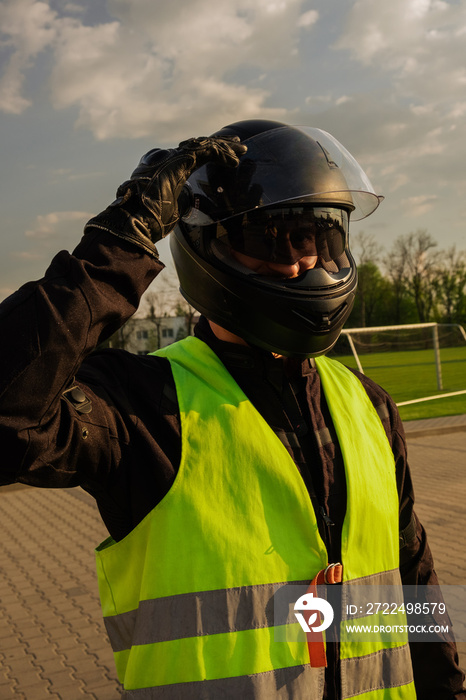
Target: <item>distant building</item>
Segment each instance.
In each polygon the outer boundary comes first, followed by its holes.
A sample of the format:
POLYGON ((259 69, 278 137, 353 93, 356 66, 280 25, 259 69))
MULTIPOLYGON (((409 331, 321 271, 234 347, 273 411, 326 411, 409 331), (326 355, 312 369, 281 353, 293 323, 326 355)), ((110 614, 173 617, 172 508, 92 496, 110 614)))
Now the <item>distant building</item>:
MULTIPOLYGON (((117 339, 113 346, 118 345, 135 354, 144 355, 157 349, 165 347, 170 344, 187 336, 189 319, 184 316, 175 316, 173 317, 166 316, 154 319, 144 318, 133 318, 129 320, 117 334, 117 339)), ((198 314, 191 320, 191 327, 193 327, 199 318, 198 314)))

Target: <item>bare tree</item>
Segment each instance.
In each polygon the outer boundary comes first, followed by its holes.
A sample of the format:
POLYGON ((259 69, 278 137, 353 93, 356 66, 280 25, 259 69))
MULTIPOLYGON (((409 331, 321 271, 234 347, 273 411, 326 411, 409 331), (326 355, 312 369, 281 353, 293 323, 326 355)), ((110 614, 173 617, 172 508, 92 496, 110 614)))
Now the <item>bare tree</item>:
POLYGON ((132 317, 109 338, 102 346, 114 348, 121 349, 125 350, 130 342, 130 338, 135 328, 136 323, 136 319, 132 317))
POLYGON ((363 265, 367 263, 378 263, 381 257, 383 250, 383 246, 380 245, 373 234, 367 234, 363 231, 361 231, 352 236, 352 240, 351 249, 353 252, 358 265, 363 265))
POLYGON ((395 324, 400 324, 402 320, 403 305, 407 295, 407 288, 405 280, 405 276, 406 260, 402 250, 402 245, 395 242, 389 254, 385 256, 383 261, 387 276, 390 281, 392 296, 393 320, 395 324))
POLYGON ((198 316, 198 311, 187 301, 182 296, 176 307, 175 312, 176 317, 184 317, 185 323, 185 331, 182 337, 181 334, 178 339, 191 335, 198 316))
POLYGON ((169 316, 172 309, 172 296, 169 290, 162 292, 150 292, 146 294, 144 298, 145 308, 145 313, 144 318, 148 319, 152 324, 153 340, 154 349, 160 348, 161 344, 161 327, 163 322, 163 318, 169 316))
POLYGON ((455 246, 445 251, 441 251, 438 256, 439 260, 439 267, 435 281, 435 287, 439 307, 438 312, 441 319, 448 323, 463 323, 466 317, 466 255, 464 251, 457 252, 455 246))
POLYGON ((358 262, 358 285, 357 294, 358 304, 360 308, 360 318, 359 320, 361 327, 366 327, 367 319, 371 325, 374 310, 380 299, 381 289, 380 281, 381 275, 376 264, 382 253, 382 247, 376 240, 373 234, 367 234, 361 231, 353 237, 354 245, 351 246, 355 252, 355 256, 358 262))
POLYGON ((195 316, 197 312, 184 298, 180 293, 176 276, 169 276, 162 278, 157 279, 157 285, 152 285, 148 292, 144 295, 141 307, 140 314, 143 318, 150 320, 153 326, 153 341, 154 349, 158 349, 161 344, 161 327, 163 324, 163 318, 170 316, 184 317, 185 321, 185 331, 178 334, 177 339, 191 335, 195 316))
POLYGON ((438 266, 437 257, 432 251, 438 244, 426 230, 421 229, 397 238, 385 262, 388 274, 392 281, 397 315, 400 313, 402 299, 407 294, 414 300, 419 322, 425 322, 429 320, 434 309, 435 293, 435 273, 438 266))
POLYGON ((408 291, 414 299, 420 322, 425 322, 429 320, 434 306, 435 291, 434 282, 437 259, 432 250, 438 244, 426 230, 419 230, 414 233, 410 233, 405 238, 403 249, 406 260, 405 277, 407 284, 408 291))

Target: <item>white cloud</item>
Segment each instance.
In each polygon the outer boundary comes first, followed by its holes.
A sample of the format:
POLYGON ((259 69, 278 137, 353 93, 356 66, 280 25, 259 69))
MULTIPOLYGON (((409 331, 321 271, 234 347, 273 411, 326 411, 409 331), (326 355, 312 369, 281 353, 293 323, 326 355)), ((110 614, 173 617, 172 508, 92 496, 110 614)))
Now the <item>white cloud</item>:
POLYGON ((22 261, 40 261, 44 260, 47 256, 47 252, 43 249, 41 250, 15 251, 10 254, 12 258, 18 259, 22 261))
POLYGON ((11 44, 17 52, 25 57, 33 57, 50 44, 56 33, 56 12, 50 8, 48 2, 44 2, 32 0, 5 0, 0 7, 0 23, 2 33, 8 38, 7 42, 11 44))
POLYGON ((328 104, 334 101, 330 95, 310 95, 305 98, 305 104, 310 105, 317 105, 328 104))
POLYGON ((81 14, 85 13, 84 12, 84 7, 74 2, 67 2, 64 6, 64 11, 72 13, 81 14))
POLYGON ((23 67, 25 63, 17 53, 11 57, 10 61, 5 70, 2 78, 0 82, 0 107, 4 112, 12 114, 20 114, 31 105, 31 101, 22 96, 22 91, 24 79, 23 67))
POLYGON ((431 210, 438 200, 437 195, 421 195, 406 198, 401 200, 401 202, 407 214, 413 217, 421 216, 431 210))
POLYGON ((313 25, 317 22, 319 17, 319 13, 315 10, 311 10, 302 14, 299 18, 297 23, 299 27, 309 27, 313 25))
MULTIPOLYGON (((377 80, 379 89, 364 89, 359 93, 346 92, 353 100, 342 105, 336 104, 321 115, 330 131, 334 128, 338 136, 362 162, 377 189, 385 193, 396 192, 404 197, 400 210, 406 215, 422 216, 441 204, 446 207, 447 198, 461 192, 457 182, 463 181, 466 142, 465 99, 466 65, 464 59, 464 35, 466 28, 466 0, 393 0, 389 3, 377 3, 372 0, 357 0, 352 3, 344 24, 343 32, 333 46, 341 59, 346 58, 356 73, 358 63, 369 80, 377 80), (438 202, 425 192, 438 192, 438 202)), ((452 216, 458 205, 454 202, 447 212, 452 216)))
POLYGON ((75 238, 76 231, 83 227, 86 222, 91 218, 92 214, 86 212, 76 211, 63 211, 59 212, 52 212, 45 215, 37 215, 34 228, 26 231, 25 235, 27 238, 45 241, 54 238, 66 236, 71 230, 75 238))
POLYGON ((314 94, 316 95, 310 95, 305 98, 305 104, 309 106, 311 109, 321 111, 323 107, 328 108, 333 105, 337 107, 339 106, 353 101, 354 97, 347 95, 343 95, 336 97, 331 94, 324 94, 320 95, 314 94))
POLYGON ((0 81, 0 109, 8 113, 19 114, 31 105, 31 101, 22 95, 22 89, 26 71, 31 65, 33 60, 53 39, 55 35, 54 23, 56 15, 45 2, 36 2, 32 0, 6 0, 0 7, 0 25, 3 38, 2 45, 11 49, 9 58, 0 81))
POLYGON ((53 61, 50 83, 53 104, 59 108, 77 107, 79 112, 77 124, 91 130, 97 138, 157 136, 159 141, 186 136, 186 121, 190 122, 194 133, 209 131, 235 119, 260 115, 274 119, 283 117, 287 110, 270 108, 267 103, 270 93, 256 84, 233 79, 235 72, 245 67, 261 70, 281 69, 297 60, 299 27, 309 27, 317 21, 318 13, 314 10, 302 13, 303 0, 216 0, 193 0, 189 3, 174 0, 161 6, 151 0, 129 3, 124 0, 109 0, 108 9, 114 21, 88 27, 76 15, 76 2, 62 7, 60 15, 45 2, 30 0, 7 0, 0 17, 15 63, 3 77, 4 87, 0 108, 18 113, 30 105, 29 95, 22 93, 22 81, 32 58, 46 48, 52 53, 53 61), (25 27, 20 23, 24 16, 28 17, 25 27))
POLYGON ((349 96, 345 95, 342 96, 336 99, 335 104, 338 106, 346 103, 352 101, 353 98, 349 96))
POLYGON ((335 44, 335 48, 349 50, 352 56, 365 65, 376 66, 385 72, 391 70, 395 87, 402 93, 413 96, 420 102, 432 102, 437 105, 444 100, 450 101, 464 92, 466 69, 464 61, 464 42, 463 35, 466 28, 466 1, 446 2, 435 0, 393 0, 389 3, 376 3, 371 0, 357 0, 350 11, 344 33, 335 44))
POLYGON ((431 0, 393 0, 389 3, 382 4, 369 0, 355 0, 349 15, 345 32, 335 45, 339 48, 349 49, 361 62, 369 63, 376 59, 388 60, 391 66, 404 66, 407 59, 412 59, 426 53, 426 48, 423 43, 423 39, 436 39, 435 35, 430 34, 430 30, 439 28, 439 23, 448 23, 448 12, 453 10, 448 4, 431 0))

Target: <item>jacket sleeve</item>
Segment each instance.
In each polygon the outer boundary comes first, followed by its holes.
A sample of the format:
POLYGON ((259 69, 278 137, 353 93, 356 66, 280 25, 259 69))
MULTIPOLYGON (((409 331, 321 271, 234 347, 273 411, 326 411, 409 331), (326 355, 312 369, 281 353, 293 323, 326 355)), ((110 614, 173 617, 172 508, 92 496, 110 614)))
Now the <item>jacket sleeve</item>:
MULTIPOLYGON (((137 247, 113 236, 95 230, 86 234, 72 255, 65 251, 58 253, 41 280, 24 285, 0 305, 0 324, 2 343, 0 370, 0 438, 4 454, 9 456, 0 466, 0 486, 18 481, 38 486, 77 486, 86 476, 66 467, 66 455, 93 449, 92 459, 81 461, 90 464, 89 468, 111 458, 111 445, 87 441, 80 414, 63 397, 63 392, 72 386, 76 373, 88 354, 126 322, 137 309, 141 296, 163 265, 137 247), (99 460, 96 450, 106 456, 99 460)), ((106 416, 99 417, 99 405, 91 418, 94 422, 107 421, 106 416)))

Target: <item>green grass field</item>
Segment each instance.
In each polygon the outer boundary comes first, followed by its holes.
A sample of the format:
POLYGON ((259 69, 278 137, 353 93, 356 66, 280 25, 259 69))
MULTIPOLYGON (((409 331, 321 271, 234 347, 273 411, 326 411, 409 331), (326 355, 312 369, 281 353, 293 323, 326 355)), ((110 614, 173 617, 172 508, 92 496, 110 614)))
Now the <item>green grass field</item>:
MULTIPOLYGON (((387 352, 360 355, 360 360, 365 374, 371 378, 389 392, 397 403, 413 399, 457 391, 466 390, 466 347, 442 348, 440 352, 442 369, 443 391, 438 391, 434 351, 426 350, 387 352)), ((400 413, 403 420, 410 420, 460 414, 466 413, 466 394, 455 397, 438 399, 400 407, 400 413)), ((348 366, 357 369, 357 365, 353 355, 336 356, 339 361, 348 366)))

